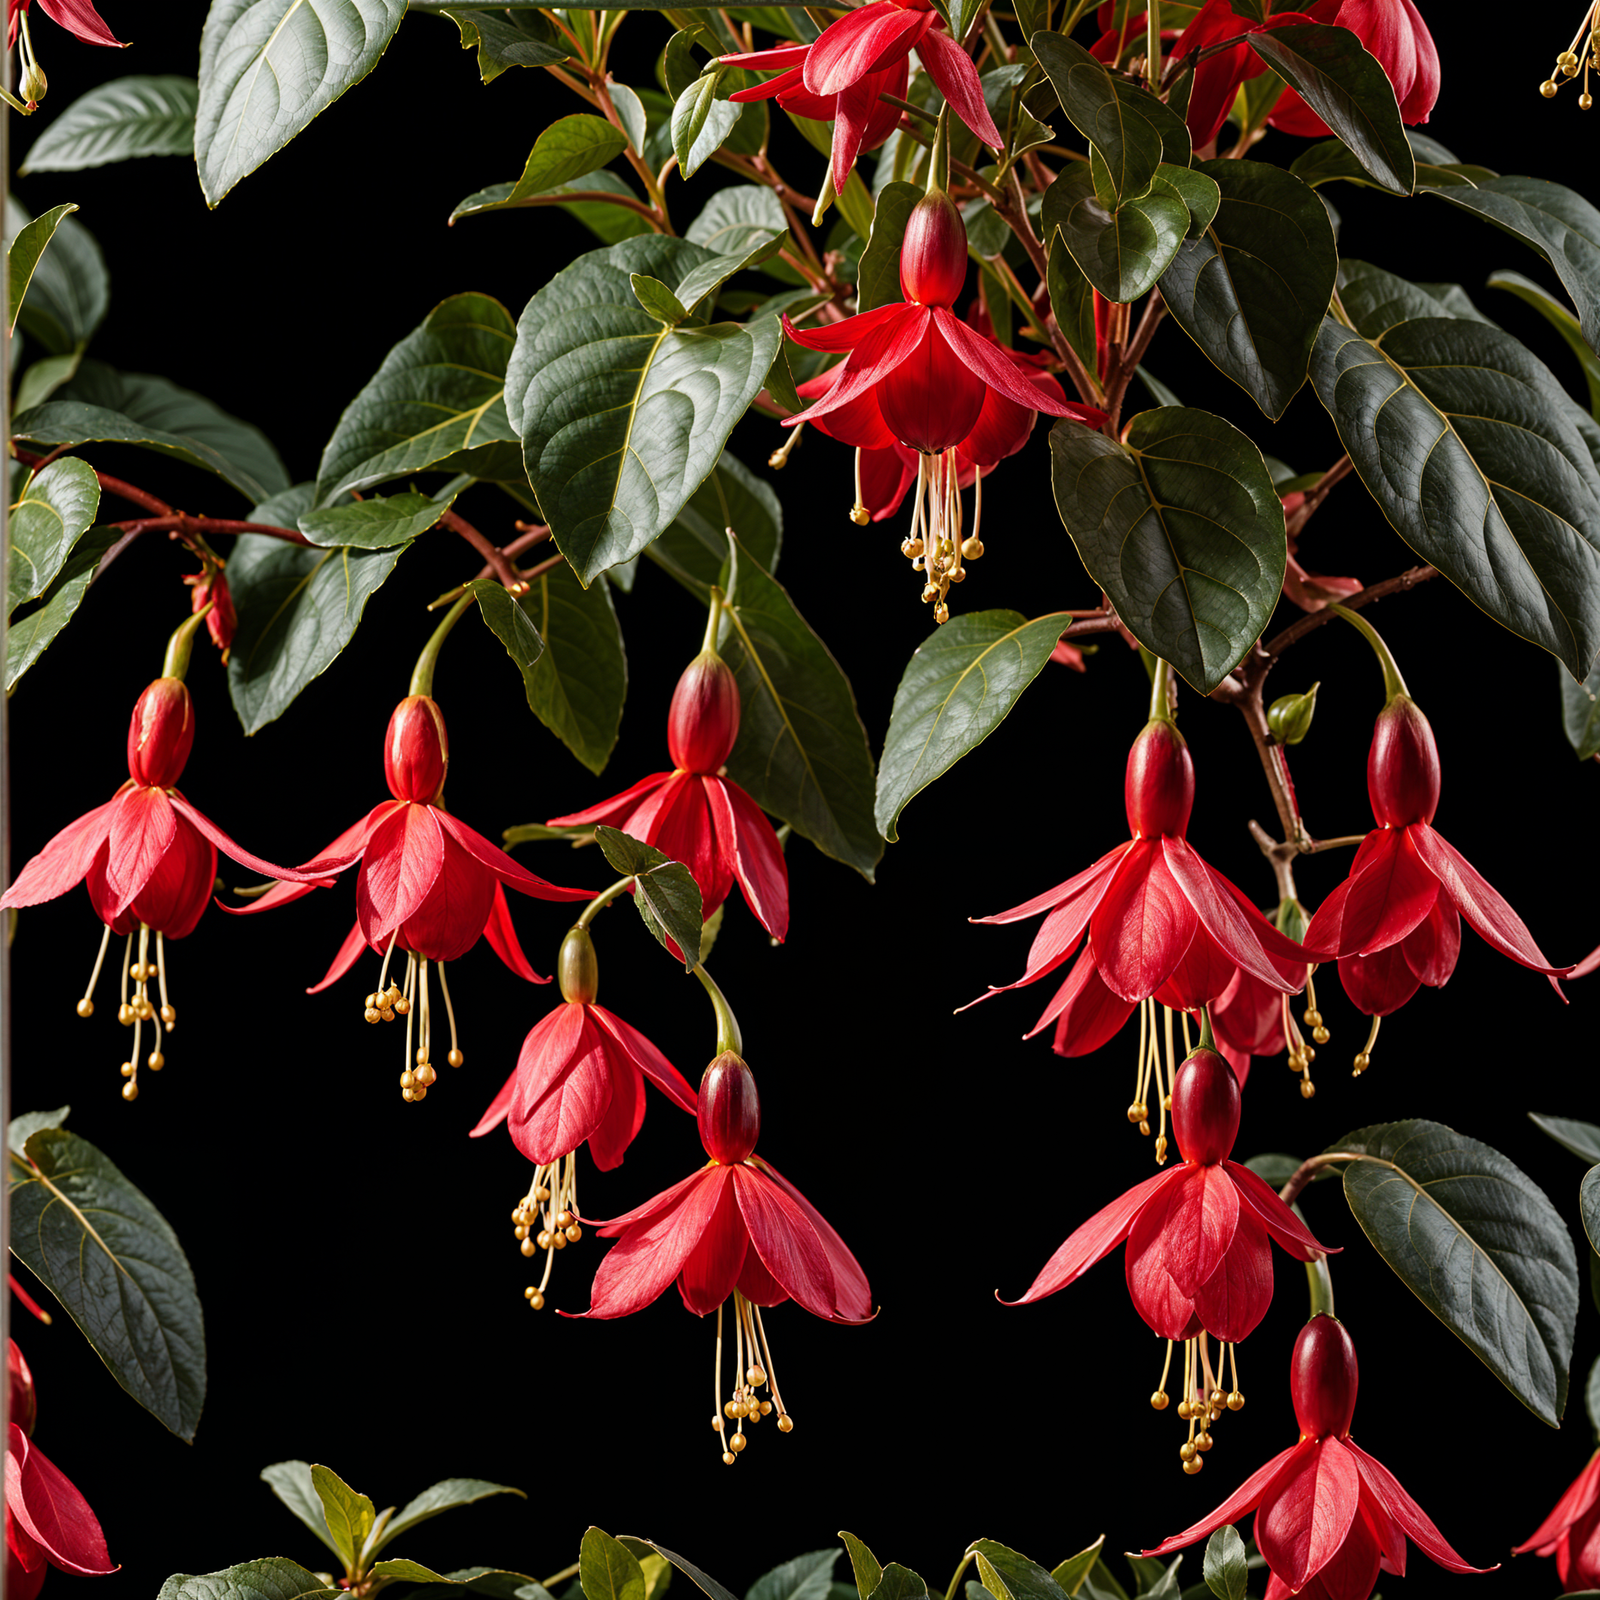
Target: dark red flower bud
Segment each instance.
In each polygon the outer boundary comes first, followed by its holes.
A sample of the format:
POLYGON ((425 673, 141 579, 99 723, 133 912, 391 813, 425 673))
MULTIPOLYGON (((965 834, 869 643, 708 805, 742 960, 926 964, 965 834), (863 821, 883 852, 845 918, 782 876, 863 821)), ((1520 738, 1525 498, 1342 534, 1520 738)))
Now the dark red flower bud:
POLYGON ((585 1005, 593 1003, 597 995, 598 981, 598 964, 593 942, 587 928, 575 925, 565 936, 558 955, 557 975, 560 991, 565 1001, 585 1005))
POLYGON ((31 1435, 36 1421, 36 1398, 33 1379, 27 1363, 15 1341, 9 1341, 9 1394, 8 1415, 10 1422, 20 1427, 25 1434, 31 1435))
POLYGON ((917 203, 909 217, 901 245, 900 278, 903 295, 907 301, 930 306, 951 307, 964 286, 967 266, 967 236, 961 213, 943 190, 932 190, 917 203))
POLYGON ((226 657, 236 630, 237 617, 225 575, 218 569, 208 578, 203 574, 194 582, 192 593, 192 613, 199 613, 211 601, 212 607, 206 618, 207 629, 216 646, 226 657))
POLYGON ((1440 767, 1436 742, 1426 717, 1407 695, 1397 694, 1377 717, 1367 765, 1369 795, 1374 815, 1380 826, 1396 827, 1414 823, 1431 823, 1440 797, 1440 767))
POLYGON ((391 717, 385 743, 385 776, 391 792, 399 800, 426 803, 433 801, 443 785, 448 767, 448 741, 442 714, 436 703, 427 696, 413 695, 400 702, 391 717))
POLYGON ((1125 774, 1125 805, 1130 828, 1135 837, 1183 836, 1192 810, 1194 791, 1193 760, 1181 735, 1171 723, 1153 719, 1142 731, 1130 750, 1125 774))
POLYGON ((1342 1324, 1331 1315, 1319 1313, 1307 1323, 1298 1336, 1291 1359, 1291 1391, 1296 1417, 1303 1435, 1311 1440, 1348 1435, 1358 1391, 1358 1366, 1353 1342, 1342 1324))
POLYGON ((697 1118, 702 1144, 708 1155, 722 1166, 741 1163, 754 1150, 760 1131, 760 1105, 754 1077, 744 1060, 732 1051, 724 1051, 705 1070, 698 1093, 697 1118))
POLYGON ((668 749, 676 769, 697 774, 715 774, 731 753, 739 731, 741 704, 737 682, 731 670, 716 654, 707 651, 695 658, 679 679, 671 701, 668 724, 668 749))
POLYGON ((1241 1117, 1241 1097, 1237 1079, 1228 1061, 1216 1051, 1202 1046, 1194 1051, 1179 1067, 1173 1082, 1171 1110, 1175 1139, 1182 1158, 1203 1165, 1216 1165, 1228 1157, 1235 1141, 1241 1117))
POLYGON ((192 702, 182 679, 164 676, 151 683, 139 698, 132 712, 127 747, 130 776, 141 786, 168 788, 178 782, 193 745, 195 726, 192 702))

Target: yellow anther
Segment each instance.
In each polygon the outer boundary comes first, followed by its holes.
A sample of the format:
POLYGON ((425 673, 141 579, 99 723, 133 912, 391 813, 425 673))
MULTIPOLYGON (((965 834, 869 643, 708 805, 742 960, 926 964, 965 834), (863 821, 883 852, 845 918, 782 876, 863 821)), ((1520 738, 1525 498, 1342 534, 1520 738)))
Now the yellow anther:
POLYGON ((1164 1390, 1157 1390, 1151 1394, 1149 1403, 1154 1410, 1161 1411, 1166 1409, 1169 1403, 1169 1397, 1164 1390))
POLYGON ((93 1015, 94 1005, 92 999, 84 998, 78 1001, 76 1005, 76 1012, 79 1017, 87 1018, 93 1015))
POLYGON ((464 1053, 458 1048, 452 1048, 447 1054, 447 1063, 453 1068, 460 1068, 464 1063, 464 1053))
POLYGON ((157 1050, 151 1052, 147 1059, 147 1065, 150 1070, 159 1072, 164 1068, 165 1062, 164 1054, 157 1050))
POLYGON ((792 1431, 794 1424, 792 1418, 789 1414, 785 1413, 779 1417, 777 1426, 780 1431, 787 1434, 792 1431))
POLYGON ((1300 1088, 1300 1092, 1303 1098, 1308 1100, 1314 1097, 1316 1092, 1314 1083, 1308 1078, 1301 1081, 1300 1088))
POLYGON ((122 1096, 125 1100, 131 1102, 137 1099, 139 1091, 136 1082, 130 1080, 122 1086, 122 1096))

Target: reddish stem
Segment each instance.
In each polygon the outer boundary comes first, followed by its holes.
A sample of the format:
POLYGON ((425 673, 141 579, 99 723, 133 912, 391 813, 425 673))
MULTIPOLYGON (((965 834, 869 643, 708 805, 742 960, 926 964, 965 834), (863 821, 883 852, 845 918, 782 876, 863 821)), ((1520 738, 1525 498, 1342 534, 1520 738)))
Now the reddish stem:
POLYGON ((494 575, 508 591, 518 595, 526 591, 526 581, 507 558, 505 553, 471 524, 452 510, 445 510, 438 522, 467 540, 483 557, 488 569, 482 576, 494 575))

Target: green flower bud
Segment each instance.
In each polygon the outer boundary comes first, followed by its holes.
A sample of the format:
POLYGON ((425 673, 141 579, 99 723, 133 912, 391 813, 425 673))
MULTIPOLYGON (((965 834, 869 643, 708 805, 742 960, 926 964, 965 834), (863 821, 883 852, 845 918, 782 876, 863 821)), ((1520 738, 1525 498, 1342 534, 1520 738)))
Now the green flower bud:
POLYGON ((1276 741, 1284 745, 1299 744, 1309 732, 1314 714, 1316 696, 1321 683, 1314 683, 1308 692, 1282 696, 1273 702, 1266 714, 1269 729, 1276 741))

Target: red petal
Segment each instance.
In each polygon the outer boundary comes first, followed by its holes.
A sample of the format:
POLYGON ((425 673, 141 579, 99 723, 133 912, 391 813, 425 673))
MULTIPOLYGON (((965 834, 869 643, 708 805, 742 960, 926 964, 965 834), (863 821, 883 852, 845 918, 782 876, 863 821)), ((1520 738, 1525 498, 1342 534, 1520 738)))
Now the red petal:
POLYGON ((835 123, 830 155, 835 191, 842 194, 864 142, 870 118, 878 100, 879 83, 877 74, 870 75, 847 86, 837 94, 834 118, 835 123))
POLYGON ((596 1130, 609 1107, 613 1092, 613 1071, 608 1049, 609 1037, 593 1025, 583 1005, 566 1002, 529 1033, 518 1061, 521 1081, 511 1106, 508 1127, 514 1142, 524 1155, 541 1165, 570 1153, 596 1130))
POLYGON ((787 1292, 767 1270, 756 1250, 750 1248, 746 1253, 744 1263, 737 1282, 738 1291, 751 1303, 765 1307, 779 1304, 789 1299, 787 1292))
POLYGON ((1531 1537, 1513 1549, 1513 1554, 1521 1554, 1535 1549, 1541 1554, 1549 1553, 1547 1548, 1600 1500, 1600 1451, 1596 1451, 1579 1475, 1563 1494, 1548 1516, 1531 1537))
POLYGON ((596 1004, 591 1004, 588 1009, 594 1023, 609 1034, 620 1051, 630 1059, 636 1067, 682 1109, 693 1115, 697 1110, 697 1096, 679 1072, 645 1036, 614 1014, 596 1004))
POLYGON ((129 912, 138 921, 172 939, 185 937, 192 931, 210 899, 216 878, 216 849, 179 813, 170 848, 158 860, 146 883, 129 904, 129 912))
POLYGON ((1121 860, 1131 846, 1132 841, 1117 847, 1100 858, 1091 866, 1063 883, 1010 910, 988 916, 968 919, 975 924, 1007 924, 1066 905, 1099 885, 1101 895, 1121 860))
POLYGON ((588 1148, 597 1168, 603 1171, 612 1170, 621 1163, 629 1146, 641 1128, 646 1109, 643 1078, 631 1065, 612 1058, 610 1103, 600 1123, 588 1137, 588 1148))
MULTIPOLYGON (((442 962, 457 960, 476 944, 487 923, 498 880, 446 831, 442 866, 433 886, 416 911, 402 922, 398 945, 426 960, 442 962)), ((441 824, 447 820, 447 813, 436 812, 441 824)))
MULTIPOLYGON (((1362 1495, 1358 1503, 1358 1510, 1343 1543, 1303 1593, 1309 1598, 1319 1595, 1328 1600, 1369 1600, 1382 1567, 1383 1549, 1381 1536, 1373 1524, 1372 1512, 1377 1509, 1368 1496, 1362 1495)), ((1403 1562, 1400 1568, 1391 1568, 1398 1575, 1403 1575, 1403 1562)), ((1403 1551, 1404 1542, 1402 1538, 1399 1542, 1403 1551)))
POLYGON ((1131 844, 1089 925, 1089 943, 1105 986, 1123 999, 1136 1002, 1149 997, 1170 975, 1187 948, 1198 922, 1196 911, 1164 863, 1159 840, 1138 839, 1131 844))
POLYGON ((1231 1343, 1245 1338, 1260 1322, 1270 1305, 1273 1283, 1271 1254, 1267 1233, 1248 1206, 1241 1206, 1234 1236, 1217 1271, 1194 1292, 1194 1308, 1206 1331, 1215 1337, 1231 1343))
POLYGON ((1391 1014, 1415 994, 1420 982, 1405 958, 1402 945, 1394 945, 1371 956, 1347 956, 1338 961, 1338 970, 1342 985, 1354 1005, 1365 1014, 1383 1016, 1391 1014))
POLYGON ((1152 1251, 1157 1255, 1181 1296, 1188 1300, 1216 1273, 1233 1241, 1238 1223, 1240 1207, 1239 1193, 1223 1169, 1185 1163, 1176 1167, 1174 1181, 1140 1213, 1129 1234, 1130 1272, 1134 1257, 1152 1251))
POLYGON ((1465 1562, 1447 1543, 1436 1527, 1388 1469, 1347 1438, 1343 1442, 1366 1490, 1414 1543, 1437 1564, 1451 1572, 1468 1573, 1491 1571, 1496 1567, 1476 1568, 1465 1562))
POLYGON ((1434 987, 1442 986, 1452 974, 1458 958, 1461 940, 1461 917, 1441 894, 1426 918, 1401 943, 1401 952, 1407 965, 1421 983, 1434 987))
POLYGON ((829 1257, 809 1218, 786 1192, 757 1167, 743 1163, 733 1168, 733 1186, 750 1239, 770 1275, 804 1308, 823 1319, 834 1320, 838 1299, 829 1257))
POLYGON ((172 803, 164 789, 145 787, 126 790, 119 795, 110 819, 106 878, 113 895, 113 914, 120 915, 139 893, 174 840, 176 832, 176 814, 172 803))
POLYGON ((1352 1456, 1338 1438, 1316 1440, 1291 1470, 1282 1474, 1262 1500, 1255 1524, 1256 1543, 1272 1569, 1293 1592, 1302 1589, 1339 1551, 1357 1514, 1361 1480, 1352 1456))
POLYGON ((456 817, 443 809, 430 807, 441 827, 467 853, 508 887, 535 898, 546 900, 580 900, 592 898, 592 890, 556 886, 528 871, 497 846, 456 817))
MULTIPOLYGON (((907 344, 907 351, 915 345, 926 319, 919 314, 927 309, 901 301, 896 301, 836 322, 803 329, 796 327, 785 315, 783 325, 787 336, 805 348, 824 353, 854 353, 867 345, 868 340, 894 336, 895 329, 903 322, 914 325, 915 331, 907 344)), ((829 393, 829 397, 842 379, 837 376, 829 393)), ((809 417, 810 411, 799 414, 809 417)), ((903 359, 903 353, 895 359, 903 359)))
POLYGON ((942 336, 938 319, 941 312, 950 317, 944 307, 929 307, 930 314, 915 350, 879 381, 877 392, 880 410, 887 425, 901 442, 921 452, 935 454, 959 445, 977 423, 987 392, 982 379, 971 370, 958 351, 942 336))
POLYGON ((800 1209, 809 1220, 826 1252, 833 1275, 837 1310, 834 1321, 859 1323, 871 1320, 874 1315, 872 1296, 865 1274, 841 1237, 800 1191, 762 1157, 751 1157, 752 1163, 769 1176, 800 1209))
MULTIPOLYGON (((1227 880, 1210 868, 1182 837, 1164 836, 1161 840, 1164 861, 1201 922, 1222 949, 1240 968, 1271 986, 1292 993, 1305 983, 1302 963, 1299 982, 1284 978, 1268 957, 1258 930, 1245 915, 1227 880)), ((1304 963, 1298 947, 1294 947, 1292 958, 1304 963)), ((1263 927, 1269 926, 1264 919, 1258 919, 1263 927)))
POLYGON ((943 29, 942 23, 937 23, 919 42, 917 48, 923 65, 959 119, 986 144, 995 149, 1002 148, 1003 141, 985 102, 981 83, 973 60, 943 29))
POLYGON ((109 1559, 99 1522, 79 1491, 26 1436, 15 1422, 10 1424, 6 1467, 6 1511, 58 1569, 81 1575, 105 1575, 118 1569, 109 1559))
POLYGON ((1236 1491, 1206 1518, 1180 1533, 1170 1537, 1158 1546, 1141 1552, 1144 1557, 1160 1557, 1191 1544, 1226 1524, 1234 1523, 1257 1506, 1280 1473, 1292 1470, 1303 1453, 1316 1447, 1308 1441, 1303 1441, 1274 1457, 1244 1481, 1236 1491))
MULTIPOLYGON (((781 68, 797 71, 803 65, 811 48, 807 43, 774 47, 766 50, 727 55, 718 58, 719 64, 737 66, 747 70, 765 70, 781 68)), ((772 92, 778 80, 773 80, 754 89, 742 90, 728 98, 732 100, 746 100, 755 98, 763 91, 772 92)))
POLYGON ((474 1127, 470 1130, 469 1137, 482 1137, 505 1121, 515 1097, 519 1076, 519 1069, 514 1067, 499 1092, 474 1127))
POLYGON ((1342 1247, 1329 1247, 1317 1240, 1271 1187, 1250 1168, 1228 1159, 1221 1168, 1236 1187, 1242 1203, 1252 1211, 1271 1237, 1290 1254, 1303 1261, 1317 1254, 1327 1255, 1339 1252, 1342 1247))
POLYGON ((731 865, 749 907, 770 935, 781 942, 787 933, 789 911, 787 870, 784 853, 769 820, 743 789, 731 780, 703 775, 702 782, 723 860, 731 865))
POLYGON ((717 1203, 700 1239, 686 1257, 678 1277, 679 1292, 686 1308, 700 1316, 720 1307, 733 1291, 752 1241, 735 1198, 738 1184, 732 1180, 741 1169, 718 1168, 717 1203))
POLYGON ((1426 917, 1438 896, 1438 879, 1418 857, 1410 842, 1413 828, 1384 829, 1367 836, 1353 864, 1342 919, 1340 953, 1367 955, 1401 941, 1426 917))
POLYGON ((112 815, 123 791, 117 796, 76 819, 58 832, 25 866, 0 901, 0 909, 34 905, 59 896, 75 886, 86 876, 97 852, 105 842, 110 830, 112 815))
POLYGON ((1057 1055, 1072 1057, 1090 1054, 1106 1042, 1125 1024, 1135 1007, 1134 1003, 1113 994, 1098 977, 1091 950, 1085 949, 1071 973, 1032 1033, 1036 1033, 1052 1019, 1057 1020, 1052 1049, 1057 1055))
POLYGON ((537 984, 548 983, 550 979, 539 975, 532 968, 520 945, 509 911, 503 887, 497 880, 488 917, 484 927, 484 933, 492 949, 507 968, 526 980, 537 984))
POLYGON ((436 881, 444 863, 444 839, 434 807, 424 804, 402 802, 373 830, 357 879, 358 919, 368 942, 380 948, 387 943, 387 936, 419 908, 436 881))
POLYGON ((627 1216, 604 1226, 622 1230, 620 1239, 602 1260, 595 1276, 589 1310, 579 1315, 604 1319, 630 1314, 653 1302, 678 1275, 710 1223, 725 1184, 726 1169, 707 1166, 627 1216))
POLYGON ((805 89, 817 95, 836 95, 869 73, 880 71, 918 46, 937 20, 935 12, 906 10, 889 0, 877 0, 831 23, 811 46, 802 72, 805 89))
POLYGON ((1156 992, 1154 998, 1171 1009, 1192 1011, 1204 1004, 1216 999, 1240 980, 1241 970, 1202 925, 1198 926, 1183 955, 1166 982, 1156 992))
POLYGON ((360 955, 368 947, 358 922, 342 943, 329 969, 321 981, 307 989, 308 994, 321 992, 345 975, 360 955))

